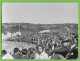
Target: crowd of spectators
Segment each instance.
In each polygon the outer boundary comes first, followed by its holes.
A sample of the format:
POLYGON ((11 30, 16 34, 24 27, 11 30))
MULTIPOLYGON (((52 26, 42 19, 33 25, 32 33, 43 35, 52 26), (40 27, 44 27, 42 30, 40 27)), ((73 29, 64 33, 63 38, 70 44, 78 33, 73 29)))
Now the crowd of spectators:
POLYGON ((13 51, 14 53, 13 54, 9 53, 7 53, 7 51, 6 50, 2 50, 2 59, 64 59, 64 60, 67 59, 78 59, 78 34, 74 33, 64 33, 60 34, 61 33, 53 35, 51 34, 50 36, 48 33, 46 37, 41 36, 43 37, 39 36, 41 37, 37 39, 33 38, 26 42, 29 44, 30 43, 34 44, 34 46, 30 48, 26 49, 27 48, 23 48, 22 50, 19 50, 19 48, 15 47, 13 51), (10 55, 8 56, 6 55, 10 55), (10 58, 8 57, 10 56, 10 58))

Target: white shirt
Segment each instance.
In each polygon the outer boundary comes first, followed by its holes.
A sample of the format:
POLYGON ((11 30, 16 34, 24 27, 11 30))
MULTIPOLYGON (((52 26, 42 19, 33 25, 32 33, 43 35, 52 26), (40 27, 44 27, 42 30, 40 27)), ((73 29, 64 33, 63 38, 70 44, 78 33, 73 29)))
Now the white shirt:
POLYGON ((8 52, 6 55, 1 58, 3 59, 14 59, 8 52))
POLYGON ((35 55, 35 59, 49 59, 49 58, 47 54, 46 52, 45 54, 44 50, 41 54, 36 53, 35 55))
POLYGON ((54 50, 54 44, 52 47, 52 50, 54 50))

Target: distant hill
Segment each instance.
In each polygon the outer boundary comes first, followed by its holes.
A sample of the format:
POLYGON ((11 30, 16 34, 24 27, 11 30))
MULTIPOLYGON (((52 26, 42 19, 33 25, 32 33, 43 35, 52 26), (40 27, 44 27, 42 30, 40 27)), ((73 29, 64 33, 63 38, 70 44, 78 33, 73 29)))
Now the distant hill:
POLYGON ((8 32, 6 31, 12 32, 16 32, 20 30, 22 32, 26 32, 24 31, 29 32, 33 32, 31 33, 35 32, 39 32, 43 30, 60 30, 64 28, 65 27, 66 27, 73 30, 77 30, 78 32, 78 24, 71 23, 59 24, 39 24, 25 23, 2 23, 2 32, 6 32, 4 31, 8 32))

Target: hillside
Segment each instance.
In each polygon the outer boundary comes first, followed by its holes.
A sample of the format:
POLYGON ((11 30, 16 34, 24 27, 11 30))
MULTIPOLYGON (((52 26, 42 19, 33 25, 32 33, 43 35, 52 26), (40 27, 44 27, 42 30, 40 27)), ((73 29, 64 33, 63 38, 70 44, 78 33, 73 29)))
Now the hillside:
POLYGON ((38 32, 44 30, 54 30, 52 29, 56 30, 60 30, 64 28, 65 27, 66 27, 73 30, 78 30, 78 24, 38 24, 24 23, 2 23, 2 32, 8 31, 11 32, 16 32, 20 30, 21 32, 25 31, 30 32, 38 32))

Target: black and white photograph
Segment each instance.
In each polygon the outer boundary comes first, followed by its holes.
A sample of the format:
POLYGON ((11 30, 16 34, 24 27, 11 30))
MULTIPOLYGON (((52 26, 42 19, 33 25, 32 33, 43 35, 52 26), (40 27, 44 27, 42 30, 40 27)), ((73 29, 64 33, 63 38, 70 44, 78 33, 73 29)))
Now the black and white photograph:
POLYGON ((2 5, 2 37, 2 51, 1 49, 2 54, 2 56, 1 54, 2 59, 41 59, 49 59, 47 60, 54 59, 59 59, 66 60, 73 59, 78 60, 78 3, 68 3, 62 2, 64 3, 44 2, 24 2, 12 2, 14 3, 8 2, 3 2, 2 5))

